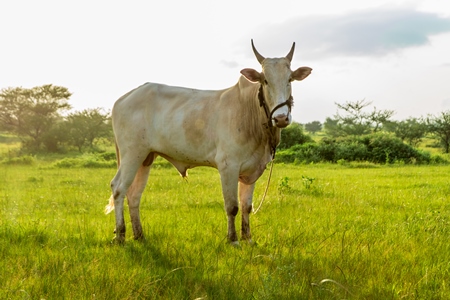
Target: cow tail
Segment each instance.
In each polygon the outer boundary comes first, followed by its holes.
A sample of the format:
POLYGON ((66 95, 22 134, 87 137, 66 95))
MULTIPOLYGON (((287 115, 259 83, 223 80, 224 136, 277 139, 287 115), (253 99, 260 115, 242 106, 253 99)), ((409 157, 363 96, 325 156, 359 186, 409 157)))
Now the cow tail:
POLYGON ((111 197, 109 198, 109 202, 105 207, 105 211, 104 209, 105 214, 108 214, 114 210, 114 198, 112 194, 111 197))
MULTIPOLYGON (((105 207, 105 211, 104 209, 105 214, 108 214, 114 210, 114 197, 112 194, 111 197, 109 198, 109 202, 105 207)), ((116 140, 115 142, 116 155, 117 163, 117 167, 121 166, 120 165, 120 155, 119 151, 116 140)))

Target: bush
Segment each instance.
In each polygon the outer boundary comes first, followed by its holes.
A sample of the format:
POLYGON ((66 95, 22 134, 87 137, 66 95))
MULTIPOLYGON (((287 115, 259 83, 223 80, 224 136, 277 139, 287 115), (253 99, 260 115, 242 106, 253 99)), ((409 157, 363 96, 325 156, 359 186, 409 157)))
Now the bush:
POLYGON ((79 159, 75 158, 65 158, 63 159, 58 161, 53 164, 54 167, 61 168, 69 168, 78 167, 79 165, 79 159))
POLYGON ((321 161, 322 159, 319 154, 319 145, 313 142, 309 142, 311 143, 307 143, 300 145, 296 145, 288 149, 284 150, 278 151, 276 155, 276 162, 291 163, 316 163, 321 161))
POLYGON ((296 145, 312 142, 312 138, 308 135, 304 133, 302 125, 298 123, 294 122, 293 123, 281 131, 281 141, 278 147, 280 149, 287 149, 296 145))
POLYGON ((1 162, 2 164, 11 165, 32 165, 36 162, 36 158, 34 156, 26 155, 25 156, 13 157, 6 159, 1 162))
POLYGON ((410 163, 414 162, 421 163, 429 163, 431 157, 429 153, 420 151, 416 149, 411 146, 404 143, 400 139, 389 134, 374 134, 370 140, 370 142, 368 146, 370 154, 369 160, 374 162, 381 163, 392 163, 401 161, 405 163, 410 163))
POLYGON ((447 164, 449 163, 446 159, 439 155, 432 155, 430 159, 430 163, 435 164, 447 164))
POLYGON ((336 145, 336 141, 331 139, 325 138, 319 143, 318 148, 318 154, 322 161, 335 162, 336 145))
POLYGON ((117 165, 115 160, 106 160, 103 156, 105 153, 101 154, 93 155, 92 154, 86 155, 74 158, 65 158, 54 163, 53 166, 59 168, 115 168, 117 165))
POLYGON ((367 146, 361 143, 354 141, 348 141, 350 142, 337 143, 335 150, 334 161, 342 160, 351 161, 363 161, 367 160, 368 155, 368 151, 367 146))
POLYGON ((308 143, 301 145, 294 146, 286 150, 279 151, 277 155, 277 161, 287 163, 295 163, 328 162, 341 162, 348 161, 380 163, 442 163, 445 159, 432 157, 428 152, 424 152, 404 143, 398 138, 391 134, 381 133, 376 133, 363 136, 356 136, 334 139, 325 138, 318 143, 308 143))
POLYGON ((116 160, 116 153, 114 152, 103 152, 105 153, 100 153, 99 156, 100 157, 106 161, 116 160))

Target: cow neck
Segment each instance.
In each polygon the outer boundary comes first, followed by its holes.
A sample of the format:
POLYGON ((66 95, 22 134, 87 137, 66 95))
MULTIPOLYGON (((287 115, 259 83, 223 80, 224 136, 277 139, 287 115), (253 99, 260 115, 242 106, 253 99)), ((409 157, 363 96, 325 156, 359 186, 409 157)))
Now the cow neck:
POLYGON ((262 83, 260 86, 258 93, 259 104, 264 110, 267 119, 267 123, 262 123, 266 130, 268 138, 272 159, 276 158, 275 157, 276 152, 276 148, 280 141, 280 129, 272 125, 271 118, 272 115, 274 111, 278 108, 282 106, 283 105, 277 106, 271 113, 264 96, 262 83))

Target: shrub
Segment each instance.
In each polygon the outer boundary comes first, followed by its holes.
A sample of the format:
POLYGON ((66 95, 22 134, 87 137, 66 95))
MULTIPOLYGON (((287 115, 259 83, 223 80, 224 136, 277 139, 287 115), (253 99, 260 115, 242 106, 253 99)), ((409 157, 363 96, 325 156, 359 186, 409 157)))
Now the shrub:
POLYGON ((98 156, 106 161, 116 160, 116 153, 114 152, 103 152, 105 153, 100 153, 98 156))
POLYGON ((430 159, 430 163, 437 164, 447 164, 449 163, 445 158, 440 155, 432 155, 430 159))
POLYGON ((390 134, 372 134, 371 137, 370 142, 368 146, 370 156, 368 160, 378 163, 392 163, 402 161, 405 163, 417 162, 418 163, 430 163, 430 154, 416 149, 411 146, 404 143, 398 138, 390 134))
POLYGON ((306 143, 301 145, 297 145, 285 150, 278 151, 276 155, 276 162, 289 163, 316 163, 322 160, 319 154, 318 146, 315 142, 306 143))
POLYGON ((280 149, 287 149, 296 145, 312 142, 312 138, 308 135, 304 133, 303 127, 300 123, 293 122, 293 123, 281 131, 281 141, 278 147, 280 149))
POLYGON ((28 155, 24 155, 26 156, 13 157, 6 159, 2 161, 2 164, 11 165, 32 165, 36 162, 36 158, 34 156, 28 155))
POLYGON ((359 143, 355 141, 348 141, 350 142, 337 143, 335 151, 334 161, 343 160, 341 159, 348 161, 363 161, 367 160, 368 155, 368 151, 367 146, 361 143, 359 143))
POLYGON ((116 162, 114 161, 107 161, 102 159, 98 159, 93 158, 89 159, 86 159, 81 161, 81 166, 85 168, 107 168, 116 167, 116 162))
POLYGON ((319 143, 318 148, 318 154, 322 161, 336 162, 335 156, 336 150, 336 140, 332 139, 325 138, 319 143))
POLYGON ((102 156, 106 153, 94 155, 90 154, 74 158, 65 158, 54 163, 53 166, 59 168, 109 168, 116 167, 116 160, 107 160, 102 156))
POLYGON ((307 163, 324 161, 325 162, 339 162, 349 161, 380 163, 428 163, 432 162, 445 161, 443 158, 432 158, 428 152, 424 152, 404 143, 398 138, 391 134, 381 133, 376 133, 363 136, 352 136, 334 139, 325 138, 318 143, 309 143, 294 146, 286 150, 279 151, 277 155, 277 161, 287 163, 307 163))

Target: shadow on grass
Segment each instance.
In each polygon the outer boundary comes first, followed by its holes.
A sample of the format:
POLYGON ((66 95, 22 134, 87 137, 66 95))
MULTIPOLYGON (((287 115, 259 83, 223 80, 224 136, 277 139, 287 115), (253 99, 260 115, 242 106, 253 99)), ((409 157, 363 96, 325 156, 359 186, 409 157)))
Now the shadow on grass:
MULTIPOLYGON (((217 258, 212 260, 211 257, 204 257, 203 254, 195 250, 189 250, 189 246, 184 247, 170 240, 168 236, 158 232, 147 235, 146 239, 141 241, 127 240, 123 246, 123 251, 132 267, 141 271, 147 278, 151 278, 150 283, 145 293, 140 287, 140 294, 134 296, 145 297, 158 295, 162 297, 185 299, 207 298, 210 299, 249 299, 250 295, 241 293, 240 283, 232 275, 231 269, 229 274, 221 274, 217 265, 217 258)), ((223 255, 228 250, 231 252, 240 251, 233 248, 224 241, 220 245, 216 245, 214 252, 218 255, 223 255)), ((211 248, 207 252, 211 255, 211 248)))

